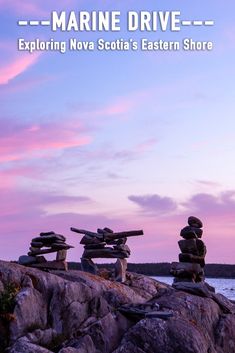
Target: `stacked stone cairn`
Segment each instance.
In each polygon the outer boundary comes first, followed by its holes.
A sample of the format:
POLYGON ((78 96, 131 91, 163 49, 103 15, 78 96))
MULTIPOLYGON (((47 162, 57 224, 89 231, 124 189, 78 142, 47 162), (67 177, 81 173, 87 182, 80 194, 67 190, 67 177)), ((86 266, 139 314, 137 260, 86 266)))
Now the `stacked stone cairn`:
POLYGON ((126 278, 127 260, 126 260, 130 255, 130 248, 126 245, 127 237, 143 235, 143 231, 141 230, 133 231, 115 232, 107 227, 103 229, 97 229, 97 233, 75 228, 71 228, 71 231, 84 235, 80 242, 80 244, 84 245, 84 251, 81 260, 81 266, 83 271, 88 272, 94 274, 99 274, 98 268, 92 260, 94 258, 117 258, 115 265, 115 270, 114 279, 119 282, 125 282, 126 278))
POLYGON ((39 268, 46 270, 67 270, 68 268, 66 260, 67 252, 68 249, 73 248, 73 246, 67 244, 66 239, 63 235, 57 234, 52 231, 50 232, 41 233, 38 237, 32 239, 31 244, 28 255, 24 255, 20 257, 18 262, 23 265, 39 268), (47 261, 43 255, 50 253, 56 253, 56 260, 52 261, 47 261))
POLYGON ((183 239, 178 242, 181 252, 179 255, 179 262, 172 262, 171 267, 170 273, 175 277, 174 283, 181 282, 194 282, 192 283, 204 282, 204 269, 205 263, 206 247, 204 243, 201 239, 203 232, 202 228, 203 226, 202 221, 196 217, 190 216, 188 219, 188 225, 181 230, 180 235, 183 239))

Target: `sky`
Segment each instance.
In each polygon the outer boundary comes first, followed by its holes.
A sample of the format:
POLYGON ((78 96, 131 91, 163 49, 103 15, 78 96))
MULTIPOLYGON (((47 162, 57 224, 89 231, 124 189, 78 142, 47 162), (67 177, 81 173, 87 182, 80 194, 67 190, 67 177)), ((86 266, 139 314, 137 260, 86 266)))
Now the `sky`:
POLYGON ((76 247, 68 252, 68 260, 79 261, 83 251, 79 235, 70 232, 70 227, 84 228, 94 231, 98 228, 109 227, 117 231, 137 229, 144 229, 144 236, 128 239, 131 252, 130 262, 169 262, 177 260, 179 251, 178 244, 180 229, 187 225, 187 217, 193 215, 201 218, 204 224, 203 239, 207 247, 206 263, 234 263, 235 243, 235 168, 234 160, 235 140, 234 99, 235 92, 234 79, 235 29, 234 22, 235 4, 233 0, 228 0, 225 7, 221 0, 193 1, 177 0, 144 1, 64 0, 47 2, 36 0, 0 0, 0 197, 0 258, 6 260, 17 260, 20 255, 27 254, 31 239, 43 231, 53 231, 66 236, 68 243, 76 247), (210 27, 185 27, 179 32, 128 32, 123 24, 121 32, 99 33, 95 32, 69 33, 53 32, 47 27, 18 27, 17 20, 47 20, 52 11, 121 11, 123 21, 127 11, 181 11, 181 16, 187 20, 213 20, 215 24, 210 27), (86 51, 60 53, 56 52, 20 52, 17 48, 17 39, 66 40, 71 37, 86 41, 102 38, 106 40, 126 39, 173 40, 181 41, 185 38, 201 41, 213 41, 213 51, 196 52, 176 51, 155 52, 137 51, 118 52, 86 51))

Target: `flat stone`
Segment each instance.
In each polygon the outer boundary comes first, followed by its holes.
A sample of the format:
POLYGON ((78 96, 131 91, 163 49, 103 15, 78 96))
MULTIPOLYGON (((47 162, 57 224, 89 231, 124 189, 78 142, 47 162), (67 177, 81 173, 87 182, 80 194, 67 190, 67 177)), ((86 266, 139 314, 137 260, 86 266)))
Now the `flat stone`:
POLYGON ((153 312, 149 312, 145 314, 145 317, 148 318, 159 318, 165 320, 166 320, 174 316, 172 312, 164 311, 151 311, 153 312))
POLYGON ((48 270, 62 270, 66 271, 68 270, 68 266, 66 262, 64 261, 48 261, 45 263, 40 263, 31 265, 31 267, 33 267, 48 270))
POLYGON ((32 247, 36 248, 40 248, 44 245, 43 244, 42 242, 38 242, 32 241, 31 244, 32 247))
POLYGON ((62 239, 59 235, 48 235, 50 236, 45 236, 37 237, 32 239, 32 242, 42 242, 44 244, 52 243, 58 240, 61 241, 65 241, 65 240, 64 236, 62 239))
POLYGON ((201 265, 203 267, 205 266, 205 262, 204 257, 196 255, 194 255, 187 253, 183 253, 179 254, 179 261, 182 262, 186 263, 188 262, 193 263, 197 263, 201 265))
POLYGON ((172 285, 175 289, 185 291, 189 293, 205 297, 212 297, 212 296, 214 292, 213 289, 211 292, 208 285, 204 283, 195 283, 183 282, 179 282, 172 285))
POLYGON ((117 245, 113 247, 115 250, 119 250, 127 252, 129 255, 131 251, 130 250, 129 246, 125 244, 120 244, 122 245, 117 245))
POLYGON ((31 256, 23 255, 19 257, 18 263, 22 265, 29 265, 35 263, 36 263, 37 260, 35 256, 31 256))
POLYGON ((201 238, 203 234, 203 229, 191 226, 188 226, 192 228, 190 229, 195 232, 198 238, 201 238))
POLYGON ((67 250, 71 248, 73 248, 75 247, 65 243, 52 243, 51 246, 52 249, 63 250, 67 250))
POLYGON ((111 234, 109 233, 114 233, 111 229, 107 228, 102 229, 98 228, 97 231, 98 234, 104 235, 108 233, 111 234))
POLYGON ((116 245, 114 246, 123 245, 126 243, 127 239, 128 238, 120 238, 122 239, 114 240, 108 240, 105 242, 109 245, 116 245))
POLYGON ((196 241, 196 239, 188 239, 186 240, 182 240, 178 241, 178 244, 182 253, 187 253, 195 255, 198 255, 198 249, 196 241))
POLYGON ((199 264, 195 263, 183 262, 173 262, 171 265, 171 271, 170 269, 171 274, 172 274, 177 277, 189 277, 194 275, 196 276, 203 273, 203 269, 202 268, 199 264))
POLYGON ((59 250, 53 249, 39 249, 37 250, 28 252, 28 255, 31 256, 41 255, 51 253, 57 252, 59 250))
POLYGON ((111 229, 107 227, 106 226, 103 230, 107 233, 113 233, 115 232, 111 229))
POLYGON ((203 226, 203 225, 202 221, 198 218, 194 216, 190 216, 188 219, 188 222, 189 226, 197 227, 198 228, 202 228, 203 226))
POLYGON ((104 242, 100 242, 99 244, 95 244, 85 245, 84 248, 87 249, 103 249, 105 247, 106 243, 104 242))
POLYGON ((36 252, 41 249, 37 247, 32 247, 31 245, 29 249, 31 253, 32 252, 35 252, 36 250, 36 252))
POLYGON ((187 226, 183 228, 180 233, 180 236, 184 238, 185 239, 196 239, 198 238, 196 233, 192 228, 191 226, 187 226))
POLYGON ((55 234, 55 232, 54 231, 51 231, 47 232, 42 232, 41 231, 40 236, 47 236, 55 234))
POLYGON ((55 233, 54 235, 56 238, 57 239, 65 242, 66 241, 66 237, 61 234, 59 234, 55 233))
POLYGON ((191 275, 189 276, 179 277, 175 277, 173 281, 174 284, 177 283, 185 282, 190 283, 195 283, 196 281, 196 277, 195 275, 191 275))
POLYGON ((84 258, 125 258, 129 257, 129 254, 126 252, 119 250, 115 250, 112 248, 107 248, 109 247, 102 249, 85 249, 83 255, 84 258))
POLYGON ((80 242, 80 244, 85 245, 93 245, 103 243, 103 239, 102 235, 100 238, 93 237, 88 235, 84 235, 86 236, 83 236, 80 242))

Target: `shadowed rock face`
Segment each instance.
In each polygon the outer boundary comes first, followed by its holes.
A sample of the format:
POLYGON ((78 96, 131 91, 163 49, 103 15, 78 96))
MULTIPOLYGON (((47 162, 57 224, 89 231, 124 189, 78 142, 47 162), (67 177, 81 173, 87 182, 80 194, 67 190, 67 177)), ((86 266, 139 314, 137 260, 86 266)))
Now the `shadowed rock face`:
POLYGON ((235 306, 221 295, 217 298, 212 295, 208 297, 202 296, 208 294, 198 290, 192 295, 194 289, 185 287, 186 291, 178 290, 147 277, 132 273, 127 273, 127 280, 125 284, 112 282, 91 274, 75 271, 48 273, 35 269, 7 262, 0 261, 0 294, 9 283, 14 283, 21 288, 15 298, 15 304, 13 312, 14 320, 8 321, 2 316, 0 307, 0 338, 7 346, 5 353, 48 353, 52 352, 67 353, 191 353, 235 353, 235 306), (161 310, 166 310, 173 312, 174 316, 166 321, 154 318, 137 321, 132 321, 123 315, 117 310, 121 305, 129 303, 144 303, 148 301, 159 304, 161 310))

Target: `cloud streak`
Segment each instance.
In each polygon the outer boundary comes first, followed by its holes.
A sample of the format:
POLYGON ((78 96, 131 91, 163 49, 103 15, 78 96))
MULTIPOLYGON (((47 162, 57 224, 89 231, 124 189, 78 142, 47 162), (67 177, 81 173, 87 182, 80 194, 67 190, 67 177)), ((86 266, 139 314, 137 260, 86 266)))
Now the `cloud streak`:
POLYGON ((38 156, 49 153, 51 151, 55 151, 62 150, 73 147, 77 147, 88 144, 92 139, 84 133, 84 129, 77 122, 73 124, 73 122, 60 122, 56 124, 52 123, 20 125, 16 125, 15 123, 1 119, 0 122, 1 139, 0 140, 0 161, 3 162, 14 161, 24 159, 28 159, 34 156, 38 156))
POLYGON ((40 216, 41 215, 46 215, 45 211, 47 207, 53 204, 60 206, 64 206, 65 210, 67 205, 89 203, 93 201, 85 196, 76 196, 64 195, 56 193, 42 191, 31 191, 17 187, 9 187, 4 189, 2 188, 0 189, 1 197, 2 202, 0 206, 0 211, 1 217, 10 217, 14 217, 18 218, 17 215, 22 215, 22 221, 27 223, 28 215, 32 214, 40 216))
POLYGON ((38 61, 39 55, 37 54, 33 54, 29 55, 25 55, 21 57, 16 58, 12 61, 10 63, 2 64, 0 68, 0 85, 5 85, 15 78, 20 75, 33 65, 38 61))

